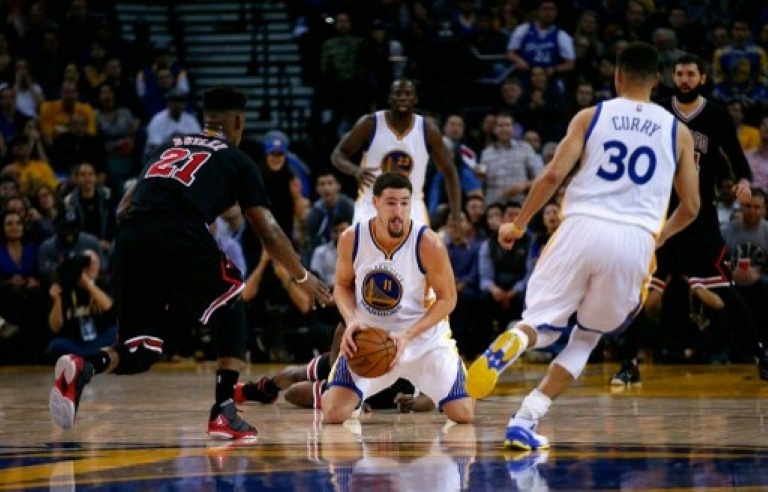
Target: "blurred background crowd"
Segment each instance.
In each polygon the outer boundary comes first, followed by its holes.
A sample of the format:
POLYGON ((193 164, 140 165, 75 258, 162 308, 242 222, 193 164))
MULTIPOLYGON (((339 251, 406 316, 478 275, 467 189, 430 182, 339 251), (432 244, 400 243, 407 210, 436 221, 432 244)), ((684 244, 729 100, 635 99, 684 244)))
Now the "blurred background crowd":
MULTIPOLYGON (((560 223, 560 192, 511 252, 500 248, 494 238, 500 223, 514 219, 532 180, 550 159, 572 116, 581 109, 614 96, 613 77, 616 54, 631 40, 652 42, 662 54, 662 75, 656 97, 671 97, 673 61, 684 52, 701 56, 708 68, 703 95, 727 107, 753 172, 753 199, 739 204, 730 191, 733 175, 719 176, 718 209, 732 267, 749 262, 760 274, 739 287, 757 294, 745 296, 765 338, 767 333, 768 251, 765 192, 768 187, 768 3, 758 0, 366 0, 296 0, 283 2, 187 2, 204 10, 208 4, 236 17, 222 22, 222 31, 268 32, 270 15, 288 26, 286 41, 299 55, 293 64, 281 61, 264 38, 254 35, 237 45, 250 53, 246 74, 297 73, 299 84, 311 88, 305 118, 295 119, 290 107, 274 112, 267 126, 251 127, 241 147, 260 166, 277 218, 308 266, 332 286, 338 236, 351 222, 357 182, 331 168, 329 155, 341 136, 364 114, 388 107, 389 85, 400 76, 415 81, 419 97, 418 111, 435 121, 460 173, 474 176, 462 190, 468 226, 462 231, 444 229, 446 199, 440 174, 431 168, 425 188, 433 228, 443 233, 452 262, 460 300, 450 322, 461 353, 471 360, 512 320, 520 318, 527 280, 543 247, 560 223), (735 230, 753 231, 748 242, 729 241, 735 230)), ((143 157, 173 134, 200 132, 199 95, 211 82, 210 75, 195 77, 194 60, 175 2, 151 2, 164 9, 169 36, 158 42, 151 18, 121 16, 121 5, 142 7, 140 2, 95 0, 5 0, 0 3, 0 179, 0 364, 48 363, 64 352, 88 352, 115 341, 116 330, 110 277, 116 206, 125 188, 141 170, 143 157)), ((302 361, 328 349, 338 316, 333 307, 314 312, 284 270, 270 260, 235 205, 210 230, 247 278, 250 361, 302 361)), ((748 360, 751 353, 738 339, 727 317, 711 317, 684 284, 666 293, 670 298, 659 322, 650 329, 644 358, 669 362, 729 363, 748 360)), ((168 341, 168 357, 213 358, 210 333, 199 325, 195 337, 168 341)), ((261 119, 280 98, 284 87, 251 99, 261 119)), ((607 339, 593 357, 612 357, 611 340, 607 339)), ((550 359, 558 345, 547 352, 533 352, 530 358, 550 359)), ((225 60, 228 47, 212 55, 225 60)), ((206 20, 215 31, 216 15, 206 20)), ((197 321, 178 319, 179 326, 197 321)))

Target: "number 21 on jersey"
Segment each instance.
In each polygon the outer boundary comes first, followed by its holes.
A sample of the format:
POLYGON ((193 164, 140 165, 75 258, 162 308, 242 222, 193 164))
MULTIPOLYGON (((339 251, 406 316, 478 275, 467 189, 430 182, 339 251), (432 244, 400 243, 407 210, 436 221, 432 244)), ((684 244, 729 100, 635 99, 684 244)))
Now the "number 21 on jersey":
POLYGON ((172 178, 180 182, 186 186, 190 186, 195 178, 195 174, 201 167, 211 156, 210 152, 203 151, 191 153, 188 149, 177 147, 165 150, 161 155, 159 160, 149 166, 148 170, 145 174, 145 178, 152 178, 156 177, 165 178, 172 178))

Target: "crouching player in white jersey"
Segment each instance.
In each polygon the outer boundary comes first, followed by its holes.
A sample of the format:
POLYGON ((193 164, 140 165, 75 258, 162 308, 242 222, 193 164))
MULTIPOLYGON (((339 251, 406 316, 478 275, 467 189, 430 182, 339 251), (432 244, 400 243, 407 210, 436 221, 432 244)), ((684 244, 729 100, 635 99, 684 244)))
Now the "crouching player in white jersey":
POLYGON ((554 359, 542 381, 525 399, 508 424, 505 444, 510 447, 528 450, 548 448, 548 439, 535 432, 538 420, 547 413, 553 399, 563 392, 582 372, 592 351, 602 335, 622 329, 642 307, 646 283, 653 268, 654 249, 695 219, 699 208, 698 180, 693 155, 693 141, 690 131, 671 114, 650 101, 650 94, 658 79, 658 52, 646 43, 632 43, 618 55, 615 79, 619 97, 579 112, 570 123, 567 134, 559 146, 553 160, 536 179, 519 215, 514 222, 501 225, 498 240, 507 249, 523 235, 532 216, 546 203, 578 162, 579 167, 566 192, 563 210, 563 221, 538 261, 527 288, 525 310, 520 321, 510 330, 500 335, 469 369, 466 392, 474 398, 483 398, 493 390, 499 375, 527 349, 545 347, 557 339, 572 313, 577 313, 577 324, 565 349, 554 359), (665 223, 669 195, 673 182, 681 203, 665 223))
POLYGON ((453 273, 446 248, 442 240, 426 226, 410 219, 412 183, 400 173, 386 173, 379 176, 373 184, 375 217, 348 228, 339 239, 334 295, 338 307, 347 325, 341 344, 341 354, 334 364, 328 383, 329 388, 322 396, 322 409, 326 423, 341 423, 350 417, 363 400, 387 388, 399 378, 407 379, 440 406, 448 418, 458 423, 470 423, 474 417, 474 401, 465 393, 465 369, 451 338, 448 317, 455 306, 457 297, 453 273), (375 378, 360 377, 350 370, 347 361, 355 352, 354 333, 372 326, 385 328, 396 345, 397 353, 388 373, 375 378))

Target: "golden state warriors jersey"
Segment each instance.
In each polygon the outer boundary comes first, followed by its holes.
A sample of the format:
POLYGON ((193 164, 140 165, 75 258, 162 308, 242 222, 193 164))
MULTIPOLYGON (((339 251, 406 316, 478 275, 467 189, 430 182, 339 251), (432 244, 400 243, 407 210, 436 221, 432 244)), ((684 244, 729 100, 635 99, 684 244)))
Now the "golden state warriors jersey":
MULTIPOLYGON (((355 274, 355 295, 357 316, 364 325, 381 328, 391 331, 403 331, 409 328, 420 318, 435 299, 434 291, 428 285, 418 251, 418 247, 422 236, 427 229, 426 225, 412 221, 410 230, 402 243, 391 251, 385 251, 374 238, 372 229, 375 218, 355 225, 355 241, 353 251, 353 263, 355 274)), ((449 334, 449 326, 447 321, 442 321, 411 342, 424 342, 449 334)))
POLYGON ((659 105, 620 98, 616 98, 598 105, 587 133, 579 171, 573 178, 566 191, 563 208, 563 216, 586 215, 639 226, 654 234, 659 232, 665 219, 675 172, 677 159, 676 142, 678 125, 675 117, 659 105))
MULTIPOLYGON (((361 166, 371 171, 377 176, 384 172, 399 172, 409 177, 413 187, 412 202, 423 201, 423 193, 429 156, 426 140, 425 120, 421 115, 414 114, 411 127, 402 135, 397 134, 395 130, 390 127, 385 116, 386 111, 377 111, 375 115, 375 127, 370 144, 364 154, 361 166)), ((372 187, 366 187, 359 198, 367 202, 372 202, 372 187)))

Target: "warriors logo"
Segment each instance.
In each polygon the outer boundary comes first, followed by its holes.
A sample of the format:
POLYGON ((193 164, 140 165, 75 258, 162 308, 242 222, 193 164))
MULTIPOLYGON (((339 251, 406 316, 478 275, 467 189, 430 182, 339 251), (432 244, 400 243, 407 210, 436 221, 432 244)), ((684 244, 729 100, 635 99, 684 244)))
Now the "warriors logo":
POLYGON ((394 150, 387 153, 383 158, 381 164, 382 172, 396 172, 408 177, 412 171, 413 167, 413 160, 411 156, 405 152, 400 150, 394 150))
POLYGON ((377 315, 387 315, 392 314, 398 309, 403 293, 403 287, 400 281, 394 273, 385 269, 374 269, 365 276, 362 285, 362 298, 364 306, 371 313, 377 315))

